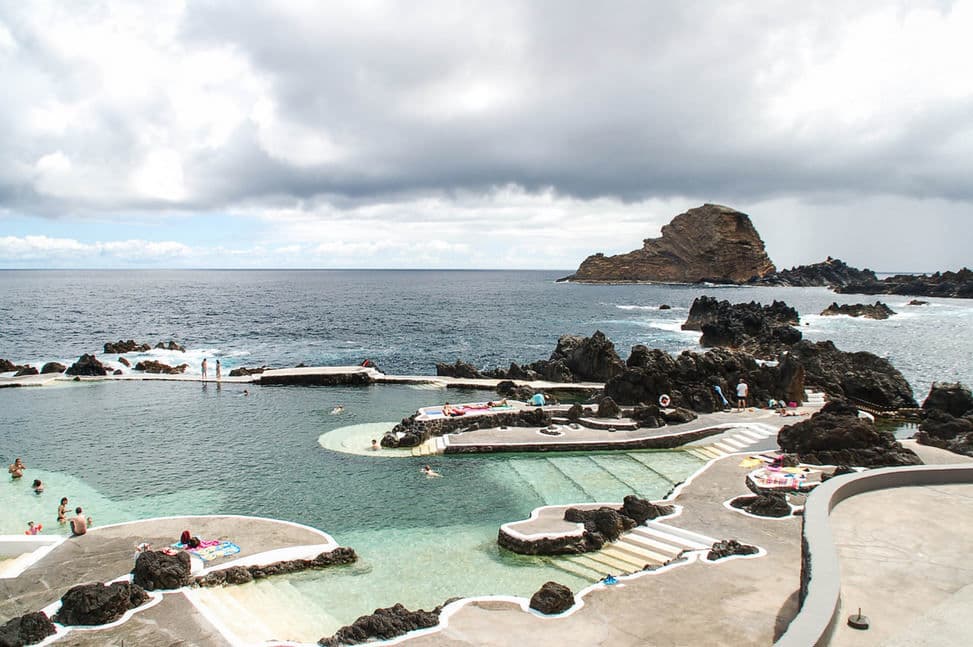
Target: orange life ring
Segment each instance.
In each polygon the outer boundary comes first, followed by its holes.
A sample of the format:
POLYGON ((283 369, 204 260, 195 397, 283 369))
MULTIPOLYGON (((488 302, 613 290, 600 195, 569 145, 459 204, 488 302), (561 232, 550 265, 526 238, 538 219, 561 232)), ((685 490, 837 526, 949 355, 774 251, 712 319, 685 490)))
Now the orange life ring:
POLYGON ((670 397, 666 394, 662 394, 659 398, 659 402, 660 406, 664 408, 669 406, 671 402, 670 397))

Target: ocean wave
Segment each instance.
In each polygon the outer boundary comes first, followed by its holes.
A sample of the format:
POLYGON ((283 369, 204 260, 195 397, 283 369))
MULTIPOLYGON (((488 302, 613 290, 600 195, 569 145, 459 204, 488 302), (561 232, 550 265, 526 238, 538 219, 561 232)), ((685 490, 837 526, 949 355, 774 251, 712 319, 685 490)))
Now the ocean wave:
MULTIPOLYGON (((622 310, 631 311, 660 311, 660 305, 641 305, 619 304, 615 304, 615 307, 622 310)), ((688 311, 688 308, 680 306, 671 306, 669 310, 672 311, 688 311)))

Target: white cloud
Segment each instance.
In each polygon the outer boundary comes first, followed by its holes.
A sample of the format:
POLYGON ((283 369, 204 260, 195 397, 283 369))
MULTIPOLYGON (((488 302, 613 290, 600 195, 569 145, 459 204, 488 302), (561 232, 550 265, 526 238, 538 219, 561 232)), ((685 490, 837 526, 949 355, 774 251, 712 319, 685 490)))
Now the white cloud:
POLYGON ((71 264, 80 259, 97 259, 101 257, 109 257, 114 260, 125 260, 137 263, 146 260, 168 260, 186 257, 192 255, 192 249, 183 243, 168 241, 127 240, 87 243, 68 238, 56 238, 45 236, 0 236, 0 261, 10 262, 36 260, 50 261, 54 266, 59 262, 67 261, 71 264))

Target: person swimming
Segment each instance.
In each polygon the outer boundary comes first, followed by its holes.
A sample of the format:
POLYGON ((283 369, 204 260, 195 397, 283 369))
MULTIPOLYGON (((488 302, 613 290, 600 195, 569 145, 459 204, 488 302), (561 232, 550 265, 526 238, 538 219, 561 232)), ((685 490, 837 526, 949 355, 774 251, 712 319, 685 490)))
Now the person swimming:
POLYGON ((428 478, 435 478, 443 476, 436 472, 428 465, 424 465, 420 471, 428 478))
POLYGON ((374 439, 372 439, 370 447, 372 451, 378 451, 380 448, 378 441, 374 439))
POLYGON ((344 410, 344 408, 342 404, 338 404, 330 411, 331 415, 336 415, 341 414, 344 410))

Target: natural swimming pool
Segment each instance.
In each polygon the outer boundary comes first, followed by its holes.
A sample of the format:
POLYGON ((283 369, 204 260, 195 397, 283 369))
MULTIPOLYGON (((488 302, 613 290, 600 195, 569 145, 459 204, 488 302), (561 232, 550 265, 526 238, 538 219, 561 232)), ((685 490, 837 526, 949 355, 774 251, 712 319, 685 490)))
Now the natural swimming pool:
POLYGON ((447 399, 459 401, 489 398, 482 392, 391 386, 352 388, 249 387, 250 396, 242 396, 243 386, 148 382, 134 383, 99 382, 0 392, 4 433, 0 443, 5 461, 21 455, 29 467, 22 482, 4 482, 0 495, 6 513, 0 521, 0 533, 21 533, 28 520, 43 521, 46 530, 53 528, 59 497, 68 495, 71 507, 82 504, 97 524, 176 514, 248 514, 296 521, 322 529, 360 553, 360 563, 348 568, 301 575, 266 584, 259 597, 263 606, 282 596, 311 609, 317 619, 308 632, 327 632, 379 607, 401 602, 411 607, 433 607, 451 597, 490 594, 528 595, 552 577, 577 589, 586 584, 543 559, 515 555, 496 547, 496 532, 501 523, 526 517, 538 505, 588 501, 617 501, 630 492, 657 499, 700 466, 700 461, 682 452, 627 453, 412 457, 349 454, 325 448, 330 433, 347 438, 350 426, 401 419, 421 406, 447 399), (421 464, 430 463, 444 478, 428 480, 418 472, 421 464), (37 497, 29 488, 33 477, 45 481, 45 493, 37 497), (339 416, 330 413, 339 402, 345 409, 339 416))

